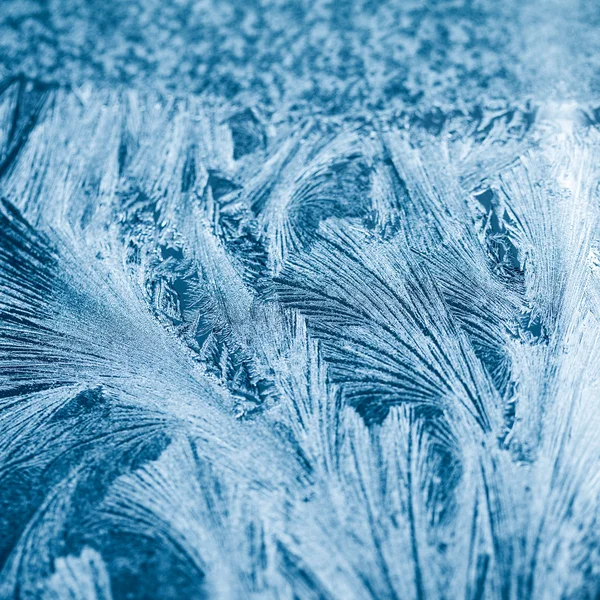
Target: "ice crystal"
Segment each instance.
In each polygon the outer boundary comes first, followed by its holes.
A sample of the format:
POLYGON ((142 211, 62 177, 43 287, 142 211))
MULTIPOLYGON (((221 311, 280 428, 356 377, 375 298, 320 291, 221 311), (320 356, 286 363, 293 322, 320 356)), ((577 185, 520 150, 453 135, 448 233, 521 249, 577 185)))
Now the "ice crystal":
POLYGON ((0 8, 0 598, 22 600, 223 599, 592 599, 600 596, 600 195, 600 118, 595 28, 600 19, 593 7, 581 3, 361 2, 186 2, 32 2, 8 0, 0 8))

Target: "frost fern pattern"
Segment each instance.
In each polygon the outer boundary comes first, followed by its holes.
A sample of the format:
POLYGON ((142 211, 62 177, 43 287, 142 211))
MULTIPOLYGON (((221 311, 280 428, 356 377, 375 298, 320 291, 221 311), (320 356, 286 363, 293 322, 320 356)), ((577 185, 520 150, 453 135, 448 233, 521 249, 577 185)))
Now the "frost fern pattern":
POLYGON ((365 121, 306 118, 279 120, 255 107, 216 106, 193 96, 169 99, 144 92, 44 86, 18 77, 6 79, 0 89, 0 599, 218 598, 292 600, 597 598, 600 591, 600 410, 600 278, 599 127, 593 109, 551 102, 444 114, 437 119, 418 111, 365 121))

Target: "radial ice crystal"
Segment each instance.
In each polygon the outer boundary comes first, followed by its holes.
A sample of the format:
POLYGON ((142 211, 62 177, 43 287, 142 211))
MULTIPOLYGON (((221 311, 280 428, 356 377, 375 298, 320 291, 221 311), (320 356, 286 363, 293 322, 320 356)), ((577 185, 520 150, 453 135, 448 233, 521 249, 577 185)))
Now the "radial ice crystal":
POLYGON ((0 600, 384 600, 595 600, 600 590, 600 4, 578 0, 315 1, 299 0, 3 0, 0 4, 0 600))

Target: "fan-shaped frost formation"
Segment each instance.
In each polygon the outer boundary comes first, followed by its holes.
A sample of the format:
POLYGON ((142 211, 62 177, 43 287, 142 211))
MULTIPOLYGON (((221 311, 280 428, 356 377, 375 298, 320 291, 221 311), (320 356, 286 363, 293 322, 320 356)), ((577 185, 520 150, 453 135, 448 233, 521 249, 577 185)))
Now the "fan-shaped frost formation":
POLYGON ((0 600, 235 599, 312 600, 464 600, 589 599, 600 597, 600 145, 597 11, 586 3, 344 2, 64 1, 7 0, 0 5, 0 600))

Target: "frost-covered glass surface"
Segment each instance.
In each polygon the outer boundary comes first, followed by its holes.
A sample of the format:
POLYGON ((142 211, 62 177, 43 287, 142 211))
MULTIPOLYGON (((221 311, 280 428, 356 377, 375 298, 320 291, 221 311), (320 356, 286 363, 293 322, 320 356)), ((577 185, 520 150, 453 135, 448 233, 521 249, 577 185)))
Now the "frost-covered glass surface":
POLYGON ((220 599, 325 600, 458 600, 597 599, 600 594, 600 10, 596 2, 348 1, 4 0, 0 2, 0 600, 220 599))

